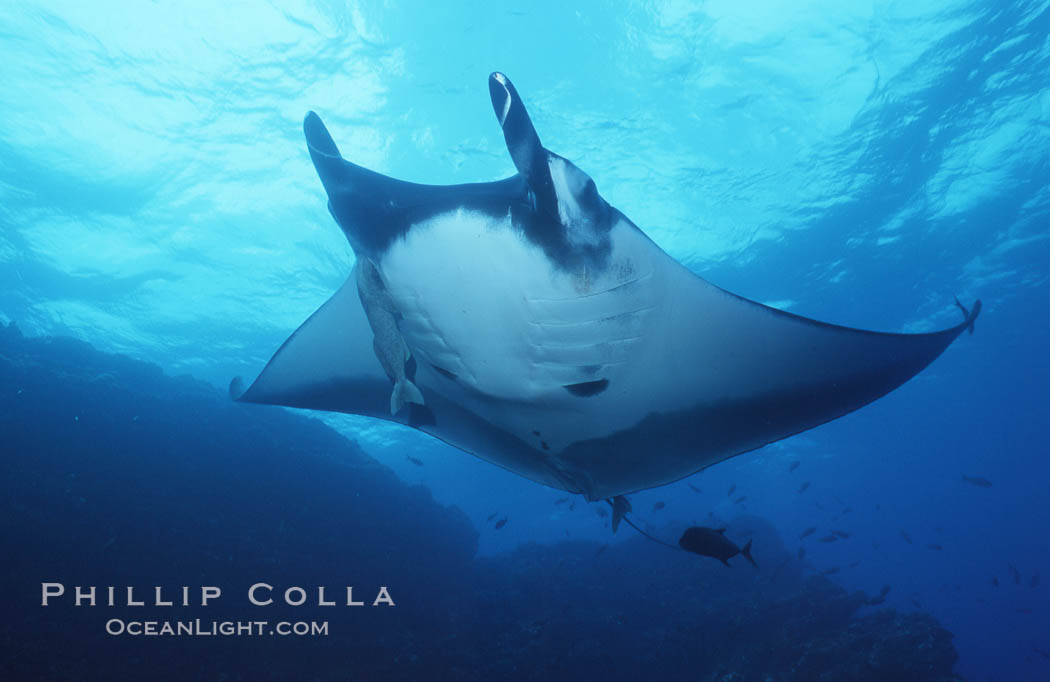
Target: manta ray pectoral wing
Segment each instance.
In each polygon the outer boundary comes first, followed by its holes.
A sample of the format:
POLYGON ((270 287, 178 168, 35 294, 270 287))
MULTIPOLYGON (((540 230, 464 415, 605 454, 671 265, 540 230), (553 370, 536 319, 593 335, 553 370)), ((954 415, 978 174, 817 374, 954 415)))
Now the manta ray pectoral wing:
POLYGON ((728 458, 819 425, 853 411, 895 389, 931 363, 964 330, 970 327, 981 306, 975 305, 962 323, 941 331, 918 334, 872 332, 823 323, 761 305, 715 287, 668 259, 668 309, 652 323, 651 332, 663 340, 624 397, 638 404, 631 425, 604 436, 579 439, 559 455, 572 471, 579 473, 580 486, 591 500, 666 484, 728 458))
POLYGON ((231 385, 231 394, 238 401, 342 412, 390 418, 391 383, 373 351, 373 335, 358 296, 356 272, 352 272, 344 285, 285 341, 253 383, 243 393, 238 378, 231 385))

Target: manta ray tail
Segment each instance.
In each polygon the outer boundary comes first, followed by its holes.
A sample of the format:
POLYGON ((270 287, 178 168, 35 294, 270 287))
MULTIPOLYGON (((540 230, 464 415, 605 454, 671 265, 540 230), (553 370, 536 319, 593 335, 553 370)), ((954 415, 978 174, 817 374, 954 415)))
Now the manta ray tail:
POLYGON ((968 310, 955 296, 955 303, 963 313, 964 317, 964 323, 970 335, 972 335, 974 331, 974 323, 981 310, 982 304, 980 299, 976 300, 971 310, 968 310))
POLYGON ((757 564, 754 560, 751 554, 752 540, 749 539, 747 543, 740 549, 740 554, 744 556, 751 564, 757 568, 757 564))
POLYGON ((420 405, 424 405, 424 399, 418 387, 411 380, 405 379, 396 383, 392 392, 390 402, 391 415, 395 415, 404 407, 406 403, 412 403, 420 405))

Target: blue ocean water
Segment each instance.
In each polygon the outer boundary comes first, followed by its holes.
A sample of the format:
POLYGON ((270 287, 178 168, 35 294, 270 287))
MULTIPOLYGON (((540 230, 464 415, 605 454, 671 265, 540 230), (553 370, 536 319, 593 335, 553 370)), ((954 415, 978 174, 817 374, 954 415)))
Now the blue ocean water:
MULTIPOLYGON (((26 337, 66 336, 224 389, 233 375, 253 376, 279 344, 345 280, 354 256, 331 218, 301 137, 305 111, 321 112, 349 160, 397 178, 439 184, 495 180, 514 173, 489 102, 485 77, 498 68, 514 78, 545 144, 589 172, 603 194, 670 254, 706 279, 733 292, 808 317, 869 329, 915 331, 946 327, 960 319, 952 299, 985 301, 975 335, 962 337, 926 371, 887 397, 843 419, 711 468, 685 481, 631 497, 654 531, 708 517, 758 519, 774 529, 803 574, 840 568, 828 578, 850 591, 892 586, 884 605, 902 612, 927 612, 955 636, 958 673, 972 680, 1050 678, 1050 581, 1040 579, 1050 558, 1049 423, 1050 419, 1050 169, 1050 4, 1034 2, 767 2, 523 3, 514 9, 502 3, 5 3, 0 15, 0 322, 14 322, 26 337), (990 488, 967 483, 962 475, 987 479, 990 488), (821 543, 835 529, 850 537, 821 543)), ((666 566, 667 550, 609 530, 590 504, 554 504, 562 496, 406 429, 373 420, 317 414, 405 482, 466 515, 449 533, 476 534, 477 555, 456 567, 562 552, 579 583, 607 587, 610 602, 621 585, 592 567, 594 551, 558 543, 609 543, 643 565, 666 566)), ((139 486, 180 479, 178 448, 141 452, 139 486)), ((60 487, 7 490, 13 510, 64 509, 60 487)), ((219 570, 190 534, 173 538, 193 575, 219 570)), ((234 442, 209 464, 229 480, 247 463, 234 442)), ((294 564, 307 549, 265 557, 300 579, 328 580, 294 564)), ((226 405, 183 418, 222 431, 226 405)), ((587 630, 597 651, 626 646, 620 639, 587 630)), ((8 442, 3 459, 49 461, 8 442)), ((295 480, 301 452, 273 477, 295 480)), ((319 543, 340 519, 313 520, 319 543)), ((255 517, 268 530, 288 520, 277 512, 255 517)), ((96 402, 116 406, 120 399, 104 386, 96 402)), ((29 561, 17 577, 46 581, 29 561)), ((61 536, 65 517, 56 511, 48 532, 61 536)), ((92 504, 70 512, 90 527, 92 504)), ((106 574, 104 554, 86 572, 106 574)), ((63 636, 88 636, 78 625, 63 636)))

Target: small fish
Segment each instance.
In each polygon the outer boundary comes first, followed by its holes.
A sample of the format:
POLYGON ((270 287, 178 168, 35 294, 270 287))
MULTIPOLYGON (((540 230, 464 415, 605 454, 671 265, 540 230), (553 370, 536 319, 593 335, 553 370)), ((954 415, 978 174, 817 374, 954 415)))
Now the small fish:
POLYGON ((997 575, 992 577, 992 582, 993 586, 998 587, 1000 583, 998 577, 997 579, 997 575))
POLYGON ((724 536, 725 528, 715 529, 697 526, 688 527, 679 540, 679 546, 685 550, 700 555, 718 559, 728 566, 728 559, 740 554, 753 564, 757 569, 757 565, 751 555, 751 549, 752 541, 750 540, 741 548, 724 536))
POLYGON ((601 555, 608 547, 608 544, 603 544, 605 545, 600 546, 596 552, 595 555, 596 557, 601 555))
POLYGON ((798 551, 797 557, 800 560, 804 558, 806 552, 804 547, 800 547, 798 551))
POLYGON ((911 602, 916 608, 921 610, 923 608, 920 602, 916 599, 913 598, 909 600, 911 601, 911 602))
POLYGON ((1015 584, 1020 585, 1021 583, 1021 575, 1017 568, 1010 564, 1009 563, 1009 567, 1012 573, 1014 582, 1015 584))
POLYGON ((962 480, 967 483, 971 484, 978 487, 988 488, 992 487, 992 483, 987 479, 983 477, 972 477, 962 474, 962 480))
POLYGON ((732 484, 729 489, 727 495, 727 497, 731 497, 733 493, 736 489, 736 485, 732 484))
POLYGON ((862 560, 857 560, 849 564, 848 568, 853 569, 851 568, 855 568, 860 565, 861 561, 862 560))
POLYGON ((908 533, 902 529, 899 531, 901 536, 908 544, 912 544, 912 540, 908 533))
POLYGON ((653 507, 653 511, 657 511, 662 509, 665 508, 665 504, 663 501, 659 501, 655 503, 653 507))
POLYGON ((1033 612, 1033 609, 1032 609, 1028 607, 1020 607, 1015 609, 1017 613, 1029 614, 1033 612))
POLYGON ((943 550, 943 546, 939 544, 935 543, 930 543, 926 546, 930 549, 934 550, 939 551, 943 550))
POLYGON ((747 500, 747 496, 745 495, 734 500, 734 503, 738 504, 742 503, 747 500))
POLYGON ((789 473, 794 472, 800 465, 800 461, 796 460, 790 463, 789 468, 789 473))
POLYGON ((575 501, 571 502, 570 501, 569 508, 568 506, 569 511, 573 511, 575 508, 575 501))
POLYGON ((1033 645, 1032 647, 1034 652, 1040 655, 1050 661, 1050 652, 1039 648, 1033 645))
POLYGON ((560 505, 564 504, 569 501, 569 497, 563 497, 556 500, 555 500, 554 504, 556 505, 560 505))
POLYGON ((809 487, 811 482, 807 481, 802 484, 798 490, 799 495, 800 494, 806 491, 809 487))
POLYGON ((1040 575, 1037 573, 1032 576, 1030 583, 1030 588, 1037 588, 1040 583, 1040 575))
POLYGON ((846 539, 850 538, 850 533, 844 531, 838 530, 833 530, 832 533, 837 536, 841 538, 846 539))
POLYGON ((840 571, 840 567, 835 566, 821 571, 821 574, 826 576, 836 574, 840 571))
POLYGON ((406 459, 412 463, 417 466, 423 466, 424 462, 419 459, 415 457, 406 455, 406 459))
POLYGON ((495 513, 490 514, 487 519, 487 522, 491 522, 498 514, 498 512, 493 512, 495 513))
POLYGON ((840 515, 844 515, 851 512, 852 511, 852 507, 848 506, 841 511, 840 515))
POLYGON ((698 494, 702 492, 701 489, 700 489, 691 483, 687 483, 688 487, 698 494))
POLYGON ((837 535, 827 535, 821 538, 820 537, 820 542, 824 543, 828 543, 835 542, 839 539, 837 535))
POLYGON ((813 534, 817 530, 816 527, 809 527, 800 534, 799 539, 803 539, 813 534))
POLYGON ((603 518, 607 517, 609 513, 607 509, 604 507, 599 507, 595 510, 598 516, 603 518))
POLYGON ((506 516, 495 523, 494 527, 497 531, 498 530, 502 528, 507 524, 508 520, 506 516))

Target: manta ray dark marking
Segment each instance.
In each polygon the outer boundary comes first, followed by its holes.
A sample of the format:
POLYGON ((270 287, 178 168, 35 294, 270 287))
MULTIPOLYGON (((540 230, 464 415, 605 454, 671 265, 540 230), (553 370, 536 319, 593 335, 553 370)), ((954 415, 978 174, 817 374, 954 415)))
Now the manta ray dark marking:
POLYGON ((543 147, 516 89, 504 75, 494 72, 488 81, 492 103, 517 174, 497 182, 444 186, 421 185, 386 177, 345 160, 318 115, 309 112, 303 125, 309 152, 328 197, 329 211, 350 242, 358 262, 343 286, 286 341, 246 391, 238 378, 231 383, 231 395, 241 401, 366 415, 413 426, 460 449, 547 485, 598 500, 669 483, 725 459, 840 417, 888 393, 928 365, 979 315, 979 300, 957 326, 927 334, 876 333, 818 322, 741 298, 702 280, 663 252, 637 226, 600 196, 592 179, 569 161, 543 147), (357 268, 368 267, 367 287, 359 289, 357 268))

